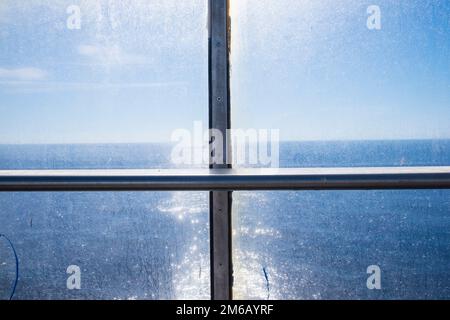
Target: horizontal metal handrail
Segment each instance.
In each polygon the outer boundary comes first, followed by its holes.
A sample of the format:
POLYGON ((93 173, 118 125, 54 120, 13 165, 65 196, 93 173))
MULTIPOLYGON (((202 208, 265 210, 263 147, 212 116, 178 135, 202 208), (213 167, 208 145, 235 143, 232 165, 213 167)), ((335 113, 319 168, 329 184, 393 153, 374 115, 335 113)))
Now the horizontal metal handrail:
POLYGON ((338 168, 295 168, 265 169, 153 169, 145 170, 133 169, 119 170, 115 169, 105 170, 0 170, 0 191, 126 191, 211 190, 320 190, 377 189, 433 189, 450 188, 450 167, 428 167, 372 167, 338 168))

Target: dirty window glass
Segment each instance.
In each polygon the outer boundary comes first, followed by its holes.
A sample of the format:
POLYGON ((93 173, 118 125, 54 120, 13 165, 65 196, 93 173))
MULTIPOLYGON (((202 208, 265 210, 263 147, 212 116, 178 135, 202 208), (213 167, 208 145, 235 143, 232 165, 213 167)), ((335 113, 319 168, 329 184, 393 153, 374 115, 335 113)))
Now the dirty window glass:
POLYGON ((62 192, 45 193, 0 193, 0 233, 7 237, 0 236, 0 299, 10 299, 16 276, 15 249, 18 259, 19 277, 13 299, 210 299, 208 192, 78 192, 74 193, 62 192))
MULTIPOLYGON (((246 129, 279 129, 279 167, 450 166, 450 54, 449 1, 383 1, 243 0, 231 2, 232 35, 231 40, 231 93, 233 126, 246 129)), ((439 190, 413 191, 233 192, 233 223, 234 295, 239 298, 278 299, 317 299, 374 298, 419 299, 449 298, 450 292, 448 233, 449 211, 448 192, 439 190), (381 289, 366 284, 377 266, 381 274, 381 289)), ((260 166, 264 163, 244 163, 244 166, 260 166)))
MULTIPOLYGON (((190 129, 194 120, 207 122, 207 1, 138 0, 88 1, 58 1, 40 0, 24 1, 2 0, 0 4, 0 169, 27 169, 170 168, 175 166, 170 155, 173 145, 171 134, 178 128, 190 129)), ((4 193, 0 194, 0 260, 0 299, 9 299, 16 276, 15 249, 19 263, 19 276, 14 299, 188 299, 209 298, 209 266, 207 193, 136 192, 120 193, 4 193)), ((181 167, 192 167, 187 162, 181 167)))
POLYGON ((450 272, 448 266, 450 259, 450 192, 446 190, 416 190, 398 191, 293 191, 235 192, 233 202, 233 221, 234 297, 238 299, 450 299, 450 272))
POLYGON ((170 155, 173 131, 179 128, 191 129, 194 120, 207 122, 207 1, 140 0, 88 1, 52 1, 42 0, 24 1, 2 0, 0 7, 0 169, 67 168, 172 167, 170 155))
POLYGON ((450 54, 449 1, 415 1, 292 0, 270 1, 245 0, 232 2, 231 89, 233 126, 239 128, 280 129, 280 162, 287 157, 296 158, 295 164, 280 164, 284 166, 334 166, 331 159, 320 160, 322 156, 328 157, 329 152, 343 153, 340 163, 348 166, 385 165, 401 166, 417 163, 416 158, 421 157, 420 165, 450 165, 448 158, 444 159, 450 139, 450 54), (354 141, 368 143, 368 149, 361 148, 356 155, 354 141), (370 153, 370 161, 364 160, 364 153, 370 153), (286 142, 296 143, 294 151, 286 142), (411 141, 419 142, 415 146, 411 141))

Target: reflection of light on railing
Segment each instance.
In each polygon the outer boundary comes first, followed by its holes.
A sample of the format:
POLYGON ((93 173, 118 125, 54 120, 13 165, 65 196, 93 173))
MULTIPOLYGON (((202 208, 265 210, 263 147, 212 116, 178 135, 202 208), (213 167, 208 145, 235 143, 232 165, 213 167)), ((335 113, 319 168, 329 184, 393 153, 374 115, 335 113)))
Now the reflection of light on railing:
POLYGON ((208 169, 186 170, 175 169, 131 170, 0 170, 0 191, 106 191, 181 190, 189 191, 200 190, 324 190, 369 189, 427 189, 450 188, 450 167, 377 167, 343 168, 297 168, 263 169, 208 169))

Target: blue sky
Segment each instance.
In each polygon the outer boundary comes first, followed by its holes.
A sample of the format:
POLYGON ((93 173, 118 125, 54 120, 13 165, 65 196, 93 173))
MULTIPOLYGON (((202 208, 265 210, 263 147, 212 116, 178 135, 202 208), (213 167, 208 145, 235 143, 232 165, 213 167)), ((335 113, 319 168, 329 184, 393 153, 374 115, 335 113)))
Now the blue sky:
MULTIPOLYGON (((232 0, 232 118, 234 128, 277 128, 283 140, 391 139, 450 138, 450 1, 394 1, 232 0), (382 26, 380 30, 368 30, 366 26, 366 8, 372 4, 380 5, 382 26)), ((206 1, 147 0, 137 1, 48 0, 24 1, 2 0, 0 4, 0 143, 72 143, 169 141, 172 130, 179 128, 192 128, 194 120, 202 120, 207 125, 207 58, 206 1), (68 16, 65 9, 72 4, 79 5, 81 12, 81 30, 68 30, 66 23, 68 16)))
POLYGON ((207 49, 206 4, 202 1, 91 1, 17 1, 1 0, 0 8, 0 143, 71 143, 168 141, 173 128, 188 127, 196 120, 207 121, 207 49), (81 12, 81 30, 71 30, 67 28, 67 8, 72 4, 79 5, 81 12))
POLYGON ((324 0, 318 1, 288 0, 277 1, 265 0, 240 0, 232 7, 233 25, 232 65, 233 121, 234 126, 274 128, 280 128, 281 138, 285 140, 424 139, 450 138, 450 1, 419 1, 415 0, 391 1, 349 1, 324 0), (381 30, 371 30, 367 29, 367 6, 377 4, 381 12, 381 30))

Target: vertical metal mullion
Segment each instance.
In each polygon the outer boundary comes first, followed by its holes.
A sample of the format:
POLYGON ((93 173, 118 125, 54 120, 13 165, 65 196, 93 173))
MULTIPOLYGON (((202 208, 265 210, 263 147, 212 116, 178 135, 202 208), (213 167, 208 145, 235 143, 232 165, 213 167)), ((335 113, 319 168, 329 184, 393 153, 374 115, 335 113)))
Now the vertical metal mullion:
MULTIPOLYGON (((213 163, 210 159, 210 168, 228 168, 232 166, 226 161, 229 157, 230 143, 227 131, 230 127, 229 75, 229 54, 228 39, 229 35, 228 16, 228 0, 209 0, 209 116, 209 128, 222 131, 223 140, 222 163, 213 163)), ((232 271, 231 248, 231 191, 210 191, 210 246, 211 268, 211 300, 232 300, 232 271)), ((214 138, 210 135, 210 141, 214 138)))

